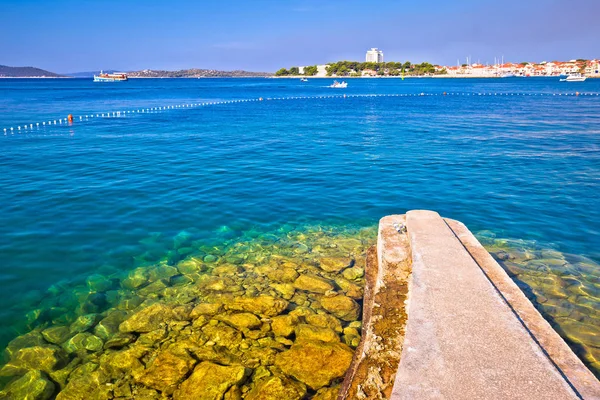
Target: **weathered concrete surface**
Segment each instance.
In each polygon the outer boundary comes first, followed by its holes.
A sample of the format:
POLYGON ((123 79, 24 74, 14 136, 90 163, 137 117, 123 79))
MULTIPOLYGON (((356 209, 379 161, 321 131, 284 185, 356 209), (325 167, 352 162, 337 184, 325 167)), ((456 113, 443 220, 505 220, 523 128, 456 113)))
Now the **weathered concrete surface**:
POLYGON ((391 399, 573 399, 582 398, 535 340, 444 220, 436 212, 424 211, 407 212, 406 221, 413 259, 408 305, 408 318, 401 357, 391 399))
POLYGON ((600 384, 596 378, 545 319, 541 315, 520 289, 504 270, 483 247, 464 224, 455 220, 445 219, 447 224, 472 256, 488 278, 548 356, 579 395, 584 399, 600 399, 600 384))
POLYGON ((363 326, 360 343, 339 392, 338 399, 388 399, 391 394, 402 348, 406 319, 405 306, 411 262, 410 249, 407 233, 400 234, 393 225, 404 224, 406 218, 402 215, 393 215, 382 218, 379 225, 378 246, 370 249, 367 257, 366 280, 363 307, 363 326))

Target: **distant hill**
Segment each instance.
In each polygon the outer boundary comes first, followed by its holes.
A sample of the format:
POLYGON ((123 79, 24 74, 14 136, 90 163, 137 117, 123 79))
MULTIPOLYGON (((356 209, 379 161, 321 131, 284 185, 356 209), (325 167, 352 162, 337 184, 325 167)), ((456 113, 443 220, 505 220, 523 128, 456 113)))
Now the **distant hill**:
MULTIPOLYGON (((96 75, 100 74, 100 70, 96 71, 80 72, 67 73, 64 73, 63 75, 76 78, 91 78, 95 75, 96 75)), ((112 70, 108 69, 110 70, 102 70, 102 72, 107 73, 121 72, 122 71, 112 70)))
POLYGON ((12 67, 0 65, 0 78, 5 77, 61 77, 61 75, 51 72, 37 68, 31 67, 12 67))
POLYGON ((187 78, 210 77, 265 77, 272 76, 274 73, 260 72, 252 72, 240 70, 228 71, 223 71, 207 69, 195 69, 188 69, 175 71, 151 70, 146 69, 141 71, 129 72, 128 75, 131 78, 187 78))

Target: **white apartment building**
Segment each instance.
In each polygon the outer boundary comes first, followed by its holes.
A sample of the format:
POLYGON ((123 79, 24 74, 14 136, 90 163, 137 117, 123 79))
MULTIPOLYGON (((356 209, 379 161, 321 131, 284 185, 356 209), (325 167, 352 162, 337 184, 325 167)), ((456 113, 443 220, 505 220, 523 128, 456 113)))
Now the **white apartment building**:
POLYGON ((370 50, 366 52, 366 56, 365 58, 366 62, 369 62, 382 63, 384 59, 383 56, 383 52, 380 50, 376 48, 371 48, 370 50))

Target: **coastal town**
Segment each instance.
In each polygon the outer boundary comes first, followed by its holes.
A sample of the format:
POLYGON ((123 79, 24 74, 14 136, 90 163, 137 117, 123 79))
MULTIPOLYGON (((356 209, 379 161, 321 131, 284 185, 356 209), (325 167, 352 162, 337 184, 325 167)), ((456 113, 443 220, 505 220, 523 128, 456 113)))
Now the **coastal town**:
POLYGON ((365 62, 346 61, 310 66, 283 68, 276 72, 276 76, 292 76, 299 75, 317 77, 375 77, 414 76, 470 78, 530 77, 554 77, 580 74, 590 78, 600 78, 600 59, 576 59, 564 61, 518 62, 505 62, 499 58, 492 63, 471 62, 468 57, 465 64, 459 62, 453 66, 436 65, 425 62, 418 64, 407 62, 384 61, 384 55, 382 49, 372 48, 366 52, 365 62))

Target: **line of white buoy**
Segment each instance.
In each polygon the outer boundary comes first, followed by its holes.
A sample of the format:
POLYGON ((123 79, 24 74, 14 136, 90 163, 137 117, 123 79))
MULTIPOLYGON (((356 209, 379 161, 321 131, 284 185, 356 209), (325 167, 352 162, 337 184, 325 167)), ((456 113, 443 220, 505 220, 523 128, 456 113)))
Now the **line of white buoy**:
MULTIPOLYGON (((78 120, 82 122, 95 118, 117 118, 132 114, 148 113, 185 108, 190 108, 239 103, 267 101, 304 100, 346 98, 400 97, 444 96, 543 96, 547 97, 566 96, 576 97, 583 96, 592 96, 599 97, 600 93, 582 92, 560 93, 519 93, 479 92, 475 93, 469 92, 444 92, 428 93, 423 92, 419 93, 389 94, 345 94, 335 95, 305 96, 262 98, 240 99, 172 105, 163 106, 122 111, 114 111, 102 113, 92 113, 78 116, 78 120)), ((16 127, 17 132, 43 128, 47 126, 69 124, 73 124, 73 116, 69 114, 68 118, 63 118, 20 125, 16 127)), ((15 133, 15 127, 3 128, 4 134, 15 133)))

